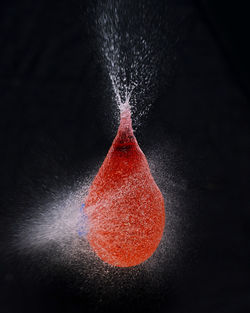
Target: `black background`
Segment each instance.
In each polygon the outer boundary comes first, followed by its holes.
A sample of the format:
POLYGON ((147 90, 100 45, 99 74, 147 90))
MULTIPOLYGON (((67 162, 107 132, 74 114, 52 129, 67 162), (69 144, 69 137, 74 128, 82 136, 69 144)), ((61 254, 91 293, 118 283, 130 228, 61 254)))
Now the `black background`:
MULTIPOLYGON (((250 312, 249 242, 250 236, 249 217, 249 102, 250 64, 248 8, 235 2, 199 0, 195 1, 167 1, 182 21, 182 27, 186 29, 176 50, 176 71, 171 83, 161 89, 159 95, 149 113, 146 121, 138 131, 138 139, 142 146, 147 147, 146 138, 153 138, 152 130, 160 130, 163 141, 171 137, 189 164, 183 174, 188 180, 188 191, 198 194, 196 222, 192 235, 199 244, 177 284, 166 282, 167 287, 154 297, 139 291, 132 301, 126 296, 118 301, 115 297, 104 305, 88 292, 79 293, 67 286, 62 276, 49 281, 32 282, 32 278, 26 279, 22 273, 22 262, 15 256, 11 258, 5 256, 8 245, 8 228, 11 223, 1 223, 2 250, 0 280, 0 312, 90 312, 94 311, 149 312, 153 311, 168 312, 228 312, 250 312)), ((1 1, 0 8, 0 128, 1 152, 0 156, 1 194, 1 222, 11 213, 13 220, 23 209, 16 204, 27 184, 30 191, 37 188, 45 181, 43 192, 47 192, 56 183, 69 185, 80 168, 84 173, 86 161, 107 150, 114 132, 109 130, 108 124, 109 110, 104 111, 103 82, 102 71, 88 37, 83 19, 85 10, 88 6, 88 2, 67 0, 53 1, 1 1)))

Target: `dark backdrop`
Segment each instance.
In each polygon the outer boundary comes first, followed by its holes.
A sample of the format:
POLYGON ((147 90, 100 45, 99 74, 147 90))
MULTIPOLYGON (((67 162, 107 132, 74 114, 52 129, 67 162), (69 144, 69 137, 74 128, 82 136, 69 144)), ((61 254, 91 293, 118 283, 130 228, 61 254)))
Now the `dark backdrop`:
POLYGON ((63 277, 58 277, 49 282, 45 281, 32 282, 32 277, 25 279, 22 273, 22 263, 17 256, 7 257, 5 252, 9 249, 8 233, 11 222, 3 222, 10 212, 13 220, 23 209, 17 205, 26 184, 30 194, 45 181, 43 192, 48 192, 55 182, 54 176, 58 177, 58 184, 70 184, 75 174, 86 169, 86 161, 108 150, 114 131, 108 128, 109 111, 104 112, 103 83, 102 71, 87 35, 86 26, 83 20, 87 2, 65 0, 55 1, 0 1, 0 127, 1 219, 0 312, 90 312, 94 311, 165 312, 219 312, 250 312, 249 241, 250 237, 249 184, 249 72, 250 62, 248 10, 236 2, 199 0, 193 1, 168 1, 179 17, 185 30, 181 37, 181 44, 176 49, 177 66, 171 83, 162 87, 146 121, 138 132, 138 140, 146 147, 145 138, 153 138, 152 127, 161 129, 162 140, 172 137, 188 164, 184 171, 187 182, 187 191, 197 194, 195 224, 192 235, 198 243, 191 254, 187 267, 177 284, 171 283, 156 298, 140 291, 140 297, 115 299, 103 305, 88 292, 78 293, 65 284, 63 277))

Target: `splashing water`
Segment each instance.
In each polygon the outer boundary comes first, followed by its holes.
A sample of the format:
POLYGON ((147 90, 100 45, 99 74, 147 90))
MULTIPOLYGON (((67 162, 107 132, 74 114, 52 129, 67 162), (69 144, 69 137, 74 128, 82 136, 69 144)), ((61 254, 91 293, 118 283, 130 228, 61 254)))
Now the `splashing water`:
POLYGON ((90 245, 100 258, 110 264, 122 267, 138 265, 149 258, 156 249, 162 237, 165 221, 164 200, 149 170, 147 161, 136 140, 133 133, 131 117, 131 111, 137 107, 138 95, 143 95, 143 99, 148 95, 152 95, 152 87, 156 87, 158 63, 161 58, 161 53, 155 50, 158 39, 157 27, 152 15, 148 15, 143 4, 127 1, 115 1, 109 0, 100 4, 98 8, 97 29, 100 35, 99 44, 105 67, 111 82, 116 102, 120 112, 121 119, 117 135, 101 167, 90 188, 85 210, 90 222, 88 238, 90 245))
MULTIPOLYGON (((96 27, 98 38, 98 42, 103 62, 111 83, 115 102, 121 114, 129 110, 136 115, 134 120, 147 112, 157 92, 159 72, 164 63, 162 49, 159 49, 159 42, 164 39, 164 33, 159 40, 159 26, 162 22, 162 16, 152 10, 147 1, 136 2, 131 0, 127 1, 117 0, 107 0, 99 4, 96 10, 96 27)), ((100 277, 107 276, 107 281, 110 281, 112 275, 117 275, 120 284, 121 272, 117 273, 97 258, 90 248, 86 239, 89 232, 88 220, 85 214, 85 200, 93 177, 83 183, 77 192, 70 192, 66 195, 59 192, 55 201, 49 201, 45 208, 39 206, 33 210, 37 212, 21 221, 16 229, 15 245, 22 254, 34 254, 38 251, 47 253, 47 264, 59 263, 74 269, 84 277, 94 281, 100 281, 100 277)), ((172 257, 176 254, 177 231, 174 225, 181 224, 180 217, 175 214, 174 209, 178 207, 179 187, 170 188, 172 177, 168 178, 166 168, 152 173, 158 176, 158 180, 163 180, 160 187, 165 197, 167 189, 167 196, 166 205, 168 209, 166 215, 167 230, 163 235, 163 239, 157 252, 136 271, 152 274, 158 282, 161 275, 156 275, 157 270, 161 274, 161 263, 170 262, 172 257)), ((159 157, 165 153, 163 145, 158 156, 157 169, 161 168, 159 157)), ((135 271, 131 269, 130 279, 134 278, 135 271)), ((156 157, 150 160, 150 166, 155 163, 156 157)))
POLYGON ((164 51, 167 48, 166 41, 164 45, 165 49, 162 49, 162 41, 166 40, 164 32, 161 32, 161 38, 159 38, 159 34, 161 26, 166 26, 166 21, 162 18, 166 16, 167 9, 166 5, 155 10, 156 6, 148 1, 135 1, 110 0, 99 3, 97 10, 96 28, 99 40, 98 42, 102 60, 109 77, 113 90, 115 100, 121 112, 124 108, 124 105, 130 104, 132 113, 136 113, 137 123, 139 117, 145 114, 148 110, 157 92, 159 73, 165 64, 164 51))

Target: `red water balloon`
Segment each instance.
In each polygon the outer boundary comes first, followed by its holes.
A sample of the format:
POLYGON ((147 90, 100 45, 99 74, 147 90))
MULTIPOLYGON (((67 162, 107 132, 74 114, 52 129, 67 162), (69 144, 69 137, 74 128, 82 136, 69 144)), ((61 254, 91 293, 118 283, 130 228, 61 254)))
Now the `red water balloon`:
POLYGON ((148 259, 154 252, 158 246, 162 237, 165 224, 165 218, 164 199, 151 174, 148 163, 145 156, 139 146, 133 133, 130 110, 128 108, 121 113, 120 125, 116 136, 108 153, 91 186, 85 204, 85 212, 88 217, 89 225, 88 240, 92 248, 99 257, 105 262, 111 265, 121 267, 128 267, 137 265, 148 259))

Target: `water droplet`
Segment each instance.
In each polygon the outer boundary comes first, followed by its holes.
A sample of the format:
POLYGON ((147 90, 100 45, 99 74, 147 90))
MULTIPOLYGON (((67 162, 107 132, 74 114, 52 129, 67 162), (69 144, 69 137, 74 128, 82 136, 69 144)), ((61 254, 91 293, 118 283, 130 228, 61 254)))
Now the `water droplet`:
POLYGON ((88 218, 89 228, 87 236, 90 245, 100 259, 109 264, 120 267, 126 267, 138 265, 148 259, 154 252, 159 244, 162 237, 165 224, 165 218, 164 199, 152 176, 145 156, 139 146, 133 132, 129 103, 122 106, 120 125, 117 134, 107 155, 90 188, 85 204, 84 210, 88 218))

